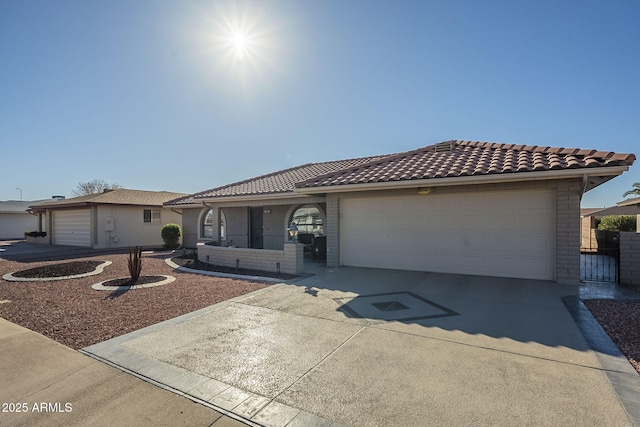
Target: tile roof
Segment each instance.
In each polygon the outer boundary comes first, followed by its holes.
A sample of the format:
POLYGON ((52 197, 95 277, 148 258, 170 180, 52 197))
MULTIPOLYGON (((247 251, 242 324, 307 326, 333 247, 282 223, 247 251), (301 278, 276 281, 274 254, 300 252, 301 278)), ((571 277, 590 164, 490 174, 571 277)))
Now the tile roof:
POLYGON ((531 172, 632 165, 635 159, 634 154, 621 154, 600 151, 479 142, 461 141, 448 141, 442 143, 403 153, 387 156, 371 162, 319 176, 297 183, 296 187, 303 188, 427 179, 514 173, 527 173, 531 172))
POLYGON ((322 175, 378 160, 388 156, 372 156, 370 157, 307 164, 246 180, 226 185, 169 201, 164 205, 176 205, 199 204, 205 199, 226 197, 260 195, 279 194, 293 192, 296 183, 322 175))
POLYGON ((52 208, 98 204, 140 205, 145 206, 162 206, 164 202, 186 195, 183 193, 178 193, 162 191, 151 191, 124 189, 117 189, 110 191, 60 200, 54 200, 33 205, 32 209, 52 208))

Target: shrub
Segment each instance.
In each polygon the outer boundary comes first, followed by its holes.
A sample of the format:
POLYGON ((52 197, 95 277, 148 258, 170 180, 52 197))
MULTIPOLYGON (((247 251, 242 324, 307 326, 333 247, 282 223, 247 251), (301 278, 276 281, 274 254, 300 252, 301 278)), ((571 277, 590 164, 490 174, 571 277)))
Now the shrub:
POLYGON ((142 262, 142 247, 137 246, 129 250, 129 254, 128 267, 131 278, 133 283, 137 281, 139 277, 141 272, 142 262))
POLYGON ((32 231, 28 231, 30 232, 24 232, 24 236, 27 237, 44 237, 46 236, 46 232, 32 231))
POLYGON ((633 232, 636 231, 636 227, 637 219, 635 215, 611 215, 602 217, 598 225, 598 230, 619 231, 629 231, 633 232))
POLYGON ((164 247, 170 249, 176 249, 179 245, 181 233, 181 229, 179 225, 172 223, 168 223, 163 226, 161 232, 161 236, 164 242, 164 247))

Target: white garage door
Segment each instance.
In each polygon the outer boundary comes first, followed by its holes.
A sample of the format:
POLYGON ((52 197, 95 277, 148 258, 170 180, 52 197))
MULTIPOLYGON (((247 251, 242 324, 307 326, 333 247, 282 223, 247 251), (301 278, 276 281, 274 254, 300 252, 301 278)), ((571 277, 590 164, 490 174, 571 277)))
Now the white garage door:
POLYGON ((555 267, 555 193, 549 190, 537 191, 512 191, 371 198, 341 199, 341 261, 342 265, 508 277, 553 280, 555 267))
POLYGON ((54 229, 53 244, 79 246, 91 246, 90 209, 79 210, 57 211, 53 214, 54 229))

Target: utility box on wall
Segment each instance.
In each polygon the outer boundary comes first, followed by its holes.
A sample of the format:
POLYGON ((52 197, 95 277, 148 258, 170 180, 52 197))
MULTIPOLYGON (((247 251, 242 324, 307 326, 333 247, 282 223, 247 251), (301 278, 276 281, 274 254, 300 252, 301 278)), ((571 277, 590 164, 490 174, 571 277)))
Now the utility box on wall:
POLYGON ((113 217, 109 217, 105 218, 105 231, 114 231, 114 221, 113 217))

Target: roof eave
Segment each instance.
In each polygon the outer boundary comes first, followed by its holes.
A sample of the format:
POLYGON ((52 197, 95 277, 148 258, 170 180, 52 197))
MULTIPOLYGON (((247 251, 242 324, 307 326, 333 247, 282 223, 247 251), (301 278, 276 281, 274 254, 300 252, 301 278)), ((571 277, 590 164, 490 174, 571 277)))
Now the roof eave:
MULTIPOLYGON (((295 197, 303 197, 307 194, 301 194, 296 191, 289 191, 281 193, 270 193, 246 195, 214 197, 203 197, 196 199, 199 202, 214 203, 253 201, 275 200, 284 199, 295 197)), ((186 205, 190 207, 195 205, 186 205)), ((194 206, 200 206, 199 204, 194 206)))
POLYGON ((318 194, 393 189, 424 187, 450 186, 470 184, 479 184, 503 182, 580 178, 587 176, 605 176, 613 178, 628 170, 629 166, 610 166, 608 167, 582 168, 519 173, 509 173, 485 175, 451 177, 371 183, 336 185, 304 188, 295 188, 296 193, 312 195, 318 194))

